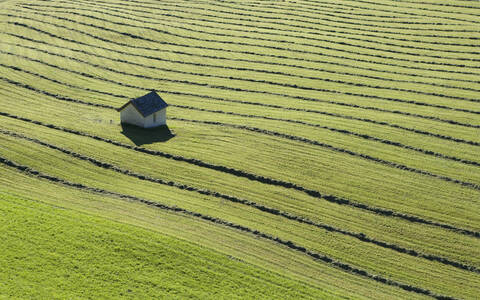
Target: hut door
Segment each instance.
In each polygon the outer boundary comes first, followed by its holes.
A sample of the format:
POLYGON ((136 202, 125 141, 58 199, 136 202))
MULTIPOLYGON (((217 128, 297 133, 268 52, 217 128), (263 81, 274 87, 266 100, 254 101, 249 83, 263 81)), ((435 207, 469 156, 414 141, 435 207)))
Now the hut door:
POLYGON ((156 123, 156 119, 157 113, 154 113, 153 116, 153 122, 156 123))

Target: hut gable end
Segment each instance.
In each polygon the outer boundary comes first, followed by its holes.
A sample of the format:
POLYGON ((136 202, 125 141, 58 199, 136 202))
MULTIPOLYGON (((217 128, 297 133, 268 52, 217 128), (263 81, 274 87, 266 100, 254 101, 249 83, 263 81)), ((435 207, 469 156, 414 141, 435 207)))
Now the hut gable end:
POLYGON ((166 109, 169 105, 154 91, 138 98, 130 100, 121 107, 117 109, 121 115, 121 122, 131 124, 145 128, 150 127, 154 127, 166 124, 166 109))

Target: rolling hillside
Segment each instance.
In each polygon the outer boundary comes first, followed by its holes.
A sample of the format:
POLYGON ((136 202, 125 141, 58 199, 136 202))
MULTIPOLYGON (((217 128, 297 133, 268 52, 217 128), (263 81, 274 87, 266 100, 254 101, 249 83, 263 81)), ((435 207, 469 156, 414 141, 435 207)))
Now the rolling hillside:
POLYGON ((475 299, 480 292, 480 3, 473 1, 346 0, 242 1, 7 0, 0 2, 0 235, 4 242, 1 257, 0 297, 39 298, 149 298, 153 297, 234 298, 475 299), (168 102, 168 137, 164 129, 142 130, 120 124, 117 107, 154 89, 168 102))

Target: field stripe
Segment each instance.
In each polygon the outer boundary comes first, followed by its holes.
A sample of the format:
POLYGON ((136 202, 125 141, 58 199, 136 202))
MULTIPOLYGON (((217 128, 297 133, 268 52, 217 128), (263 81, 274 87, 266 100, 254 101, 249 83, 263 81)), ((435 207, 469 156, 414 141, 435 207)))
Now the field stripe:
MULTIPOLYGON (((296 96, 260 90, 255 90, 231 87, 227 86, 196 82, 185 80, 179 80, 169 79, 162 77, 157 77, 135 74, 118 70, 100 65, 91 63, 87 61, 72 57, 20 44, 16 44, 6 43, 19 47, 25 48, 55 56, 64 58, 118 74, 131 76, 144 79, 184 84, 211 88, 216 89, 259 94, 277 96, 299 100, 314 102, 327 103, 342 106, 396 114, 425 119, 470 128, 480 128, 480 125, 460 122, 454 120, 438 118, 438 117, 422 115, 403 111, 382 109, 377 107, 367 106, 321 99, 301 96, 296 96)), ((103 57, 113 61, 130 63, 119 59, 114 59, 109 57, 103 57)), ((67 48, 65 48, 70 50, 84 53, 84 50, 78 50, 67 48)), ((193 74, 188 72, 176 71, 185 74, 193 74)), ((473 114, 480 114, 480 112, 474 112, 468 111, 473 114)), ((89 54, 98 57, 100 56, 97 54, 89 54)), ((0 53, 7 53, 4 51, 0 51, 0 53)), ((131 63, 136 65, 140 65, 142 64, 131 63)), ((60 48, 60 46, 54 46, 60 48)), ((30 40, 32 39, 24 38, 30 40)))
MULTIPOLYGON (((318 13, 313 17, 309 16, 308 18, 303 14, 294 14, 291 9, 288 13, 283 13, 279 16, 263 15, 259 15, 258 13, 270 14, 273 12, 271 8, 267 11, 263 10, 244 8, 247 6, 253 6, 246 3, 242 2, 240 7, 226 5, 224 1, 215 1, 208 10, 212 12, 234 14, 240 16, 254 17, 259 19, 287 21, 292 24, 299 24, 321 25, 323 24, 312 20, 313 19, 320 19, 331 23, 344 24, 358 26, 373 27, 378 28, 393 29, 398 31, 403 30, 410 30, 414 31, 427 30, 436 30, 438 29, 424 28, 418 25, 419 28, 414 27, 410 28, 405 26, 391 26, 376 24, 368 24, 351 21, 341 20, 336 20, 329 18, 319 18, 318 13), (230 9, 230 11, 221 10, 215 8, 222 8, 220 7, 230 9), (301 17, 302 19, 286 17, 287 16, 301 17)), ((139 7, 150 9, 155 9, 155 7, 142 5, 146 3, 142 1, 133 1, 128 2, 136 4, 130 4, 130 6, 139 7)), ((450 29, 439 29, 440 31, 457 32, 450 29)), ((440 23, 440 25, 453 25, 450 23, 440 23)), ((461 21, 463 25, 466 20, 454 20, 457 21, 461 21)), ((284 23, 279 23, 279 25, 288 25, 284 23)), ((324 11, 322 14, 326 14, 324 11)), ((352 18, 350 19, 354 20, 356 19, 352 18)))
POLYGON ((42 173, 24 165, 20 165, 12 161, 0 156, 0 163, 4 165, 35 177, 43 179, 70 187, 100 194, 109 195, 142 203, 152 207, 183 214, 209 222, 217 225, 221 225, 253 235, 259 238, 265 239, 307 255, 316 261, 321 261, 340 270, 380 282, 387 285, 398 287, 405 290, 433 297, 437 299, 455 299, 454 297, 439 295, 427 289, 406 284, 391 280, 381 276, 371 274, 364 270, 352 266, 324 255, 312 251, 306 248, 296 244, 291 241, 287 241, 259 231, 221 219, 198 213, 177 207, 173 207, 153 201, 101 189, 87 186, 83 184, 67 181, 57 177, 42 173))
MULTIPOLYGON (((317 35, 321 32, 322 36, 326 36, 364 42, 374 43, 380 45, 392 46, 401 48, 432 51, 438 52, 468 54, 480 54, 480 52, 455 50, 449 49, 427 48, 423 47, 391 43, 369 39, 364 39, 356 37, 345 37, 340 35, 330 34, 325 32, 338 33, 336 30, 325 30, 323 29, 319 32, 308 32, 297 30, 283 30, 262 26, 254 26, 246 24, 227 22, 224 20, 236 20, 236 18, 224 18, 210 14, 196 13, 192 11, 196 7, 189 7, 189 11, 177 9, 179 8, 184 6, 173 5, 176 9, 168 8, 168 4, 162 2, 162 7, 155 8, 155 13, 147 11, 131 8, 127 11, 112 8, 120 8, 117 6, 112 6, 98 3, 107 3, 102 1, 91 1, 87 2, 81 1, 57 1, 56 3, 78 4, 81 3, 85 6, 105 8, 105 10, 98 10, 78 7, 50 6, 52 8, 69 8, 79 10, 94 12, 139 22, 165 26, 164 22, 153 21, 159 16, 164 16, 176 19, 181 19, 181 24, 185 24, 207 28, 222 29, 220 30, 246 33, 250 34, 255 33, 272 36, 291 37, 302 40, 337 43, 336 42, 316 37, 304 36, 305 32, 317 35), (181 15, 170 13, 175 12, 187 13, 189 16, 196 15, 220 18, 220 20, 216 20, 193 18, 181 15), (226 27, 219 27, 218 24, 235 25, 240 25, 243 29, 237 29, 226 27), (253 30, 245 30, 243 27, 268 29, 268 32, 253 30), (154 16, 137 15, 133 11, 148 14, 154 14, 154 16), (289 34, 270 31, 280 31, 293 32, 296 34, 289 34), (184 20, 190 20, 203 22, 201 24, 188 22, 184 20), (129 15, 126 16, 113 14, 112 11, 129 15), (218 26, 204 24, 204 22, 212 23, 218 26), (138 19, 132 18, 128 16, 133 16, 140 18, 138 19), (165 11, 168 13, 161 13, 158 11, 165 11)), ((438 42, 430 42, 437 45, 443 45, 469 47, 476 47, 479 45, 473 44, 444 43, 438 42)), ((312 44, 303 44, 290 41, 258 38, 260 40, 306 45, 314 47, 312 44)), ((364 33, 359 35, 379 38, 379 36, 364 33)), ((425 56, 417 53, 409 53, 410 55, 419 56, 425 56)), ((388 39, 397 40, 396 38, 380 37, 383 39, 388 39)), ((462 60, 462 58, 453 57, 450 59, 457 59, 462 60)), ((381 51, 390 51, 387 49, 381 49, 381 51)), ((122 5, 119 2, 115 5, 122 5)), ((445 57, 438 56, 440 59, 445 57)), ((410 39, 406 41, 412 42, 410 39)), ((421 42, 427 44, 429 42, 421 42)), ((164 21, 170 21, 169 19, 164 21)), ((404 39, 398 39, 404 41, 404 39)))
MULTIPOLYGON (((202 77, 216 78, 258 83, 283 87, 305 90, 344 95, 391 102, 395 102, 455 111, 474 114, 480 114, 480 111, 454 107, 411 100, 365 94, 346 92, 341 91, 287 83, 232 76, 215 75, 195 72, 189 72, 155 66, 138 63, 123 59, 102 55, 84 50, 80 50, 62 46, 55 45, 50 43, 7 33, 8 35, 17 37, 19 39, 42 44, 56 48, 65 49, 114 61, 139 66, 144 68, 202 77)), ((436 93, 426 92, 374 85, 324 78, 310 77, 307 79, 317 80, 330 83, 336 83, 359 87, 363 87, 375 89, 384 89, 437 97, 477 103, 480 103, 480 99, 475 99, 464 97, 453 96, 436 93)), ((131 55, 126 52, 115 50, 108 50, 110 51, 123 54, 130 56, 135 56, 160 61, 176 63, 186 65, 227 69, 237 69, 233 67, 220 66, 202 63, 195 63, 136 54, 131 55)), ((106 49, 82 42, 76 44, 82 44, 94 48, 106 49)), ((60 37, 55 37, 66 41, 73 42, 73 40, 64 39, 60 37)), ((270 72, 279 75, 289 75, 287 74, 277 74, 281 72, 270 72)), ((22 26, 18 22, 9 24, 22 26)), ((340 103, 343 105, 345 103, 336 101, 333 103, 340 103)), ((29 46, 21 45, 21 47, 29 48, 29 46)), ((261 93, 269 93, 262 90, 261 93)), ((47 50, 36 50, 44 52, 47 50)), ((268 71, 263 72, 268 73, 268 71)))
MULTIPOLYGON (((263 13, 273 13, 282 16, 292 16, 312 19, 315 20, 323 20, 334 23, 341 23, 345 21, 333 19, 323 17, 322 19, 318 16, 324 16, 333 17, 339 19, 353 20, 363 22, 369 22, 393 24, 424 25, 433 25, 437 26, 448 25, 460 25, 453 23, 426 22, 407 20, 396 20, 398 17, 370 15, 364 15, 361 17, 357 17, 358 13, 346 14, 336 10, 337 11, 324 10, 330 7, 319 5, 314 8, 307 10, 302 9, 298 6, 289 5, 286 10, 281 4, 269 5, 265 2, 260 4, 253 2, 241 3, 233 1, 214 1, 210 2, 200 1, 188 1, 196 4, 211 4, 215 2, 214 6, 228 8, 234 10, 238 10, 263 13), (364 18, 367 17, 373 17, 380 17, 380 19, 376 19, 364 18), (316 14, 313 16, 300 14, 305 13, 316 14), (257 8, 255 9, 245 9, 245 7, 257 8), (231 5, 242 5, 240 7, 231 5), (387 18, 387 20, 382 20, 382 18, 387 18), (228 6, 224 4, 228 2, 228 6), (319 6, 323 9, 318 9, 319 6), (262 9, 268 9, 267 11, 262 9)), ((145 4, 157 4, 155 3, 145 1, 145 4)), ((299 22, 309 22, 302 19, 298 19, 299 22)), ((401 17, 401 19, 407 19, 407 17, 401 17)), ((404 29, 404 27, 398 27, 398 29, 404 29)))
MULTIPOLYGON (((347 42, 336 42, 325 40, 325 41, 339 45, 390 53, 397 54, 434 58, 436 60, 430 61, 409 59, 392 56, 388 56, 381 54, 373 54, 366 52, 359 52, 340 48, 336 48, 323 45, 299 43, 291 41, 283 42, 286 43, 317 48, 324 50, 329 50, 351 54, 390 60, 431 65, 455 67, 476 69, 480 69, 480 66, 476 65, 440 62, 436 59, 458 60, 472 62, 479 62, 480 59, 462 57, 456 58, 446 57, 434 55, 421 55, 415 52, 404 52, 388 49, 383 49, 360 45, 351 44, 347 42)), ((177 37, 190 39, 204 42, 208 42, 255 47, 278 50, 289 52, 307 54, 322 55, 322 52, 318 52, 307 50, 282 47, 262 44, 204 38, 197 37, 195 34, 187 35, 170 32, 166 30, 148 26, 143 26, 114 21, 96 16, 70 11, 53 11, 44 9, 32 8, 34 5, 29 4, 17 5, 25 9, 40 12, 59 13, 84 17, 89 18, 106 23, 123 26, 127 26, 131 28, 138 28, 144 30, 148 30, 177 37)), ((265 39, 234 35, 223 33, 214 33, 189 27, 174 25, 168 23, 161 26, 180 29, 194 33, 198 33, 217 36, 247 39, 252 39, 256 41, 265 40, 265 39)), ((102 12, 100 13, 108 15, 108 12, 102 12)), ((278 43, 278 40, 269 40, 278 43)), ((78 9, 76 8, 70 7, 70 9, 78 9)))
MULTIPOLYGON (((244 54, 261 57, 284 59, 299 61, 309 63, 318 63, 346 67, 356 69, 396 75, 403 75, 429 79, 435 79, 458 82, 480 83, 480 81, 467 79, 429 75, 423 75, 411 73, 387 70, 383 70, 378 68, 362 67, 355 63, 362 62, 413 69, 432 71, 436 72, 457 73, 460 71, 454 71, 448 70, 423 68, 410 66, 406 67, 400 65, 382 62, 377 62, 356 58, 326 54, 318 54, 326 57, 339 58, 345 60, 353 60, 354 65, 325 61, 327 60, 318 60, 296 57, 290 57, 282 55, 260 53, 249 51, 235 50, 215 47, 211 47, 162 41, 156 41, 142 37, 136 36, 135 37, 131 34, 104 27, 95 26, 95 28, 138 39, 163 45, 169 45, 195 49, 211 50, 229 53, 244 54)), ((81 33, 106 42, 134 49, 138 49, 156 51, 160 51, 164 49, 158 48, 121 43, 96 36, 74 28, 70 28, 63 25, 33 18, 24 16, 0 13, 1 15, 29 20, 62 28, 72 31, 81 33)), ((84 23, 79 23, 74 20, 33 11, 31 14, 40 15, 58 19, 67 22, 89 26, 96 25, 84 23)), ((292 65, 292 67, 310 70, 317 70, 314 68, 298 65, 292 65)), ((477 73, 467 72, 463 71, 459 74, 470 75, 478 75, 477 73)), ((16 9, 8 9, 11 11, 25 13, 24 11, 16 9)), ((267 61, 257 61, 258 63, 269 64, 267 61)))
MULTIPOLYGON (((403 13, 398 11, 391 11, 392 14, 399 14, 395 16, 390 16, 370 14, 350 13, 350 9, 347 13, 341 10, 341 8, 317 4, 313 7, 296 6, 292 5, 294 3, 298 4, 298 2, 293 1, 289 1, 289 5, 287 6, 280 3, 274 5, 276 6, 269 5, 265 5, 253 2, 247 5, 253 7, 258 7, 265 8, 291 11, 300 12, 307 12, 317 11, 321 14, 324 8, 336 9, 338 10, 332 11, 327 11, 329 15, 340 17, 334 14, 360 15, 360 16, 384 18, 388 20, 381 21, 372 19, 372 20, 361 18, 356 18, 354 19, 376 22, 399 23, 394 19, 417 19, 420 17, 418 16, 413 17, 399 16, 403 13), (298 9, 300 8, 308 8, 308 10, 298 9), (392 21, 387 21, 392 19, 392 21)), ((459 25, 452 23, 446 23, 446 25, 459 25)), ((412 23, 407 24, 423 24, 420 22, 412 23)), ((228 2, 234 4, 238 4, 238 2, 228 2)), ((194 1, 199 3, 202 1, 194 1)), ((464 20, 464 22, 468 22, 468 20, 464 20)), ((434 25, 439 24, 437 23, 433 23, 434 25)), ((368 10, 366 7, 364 10, 368 10)), ((372 10, 376 11, 376 8, 372 10)))
MULTIPOLYGON (((480 185, 433 173, 401 164, 374 157, 370 155, 357 152, 338 147, 325 143, 303 137, 291 135, 269 130, 248 126, 210 121, 194 120, 181 118, 169 117, 170 120, 200 124, 234 128, 234 129, 250 131, 255 133, 272 136, 319 147, 358 158, 364 159, 373 163, 378 163, 392 168, 401 170, 457 184, 470 189, 480 190, 480 185)), ((0 79, 10 84, 30 90, 40 94, 46 95, 58 100, 76 103, 91 106, 115 110, 115 107, 107 105, 88 102, 64 96, 51 93, 26 84, 11 80, 0 76, 0 79)))
MULTIPOLYGON (((246 114, 201 108, 190 106, 173 104, 169 104, 169 106, 198 111, 220 114, 232 115, 247 118, 253 118, 298 124, 322 129, 334 132, 352 136, 385 144, 421 153, 427 155, 432 156, 465 164, 467 165, 480 166, 480 162, 468 160, 452 156, 444 155, 444 154, 404 144, 397 142, 351 131, 302 121, 289 119, 278 118, 259 115, 246 114)), ((15 66, 6 65, 2 63, 0 63, 2 67, 21 72, 61 85, 64 85, 70 88, 78 89, 110 96, 122 99, 131 99, 128 97, 112 93, 74 85, 56 80, 37 73, 22 69, 15 66)))
MULTIPOLYGON (((395 12, 415 16, 424 17, 426 16, 431 17, 433 16, 403 11, 399 11, 398 8, 408 8, 416 10, 423 8, 416 7, 412 7, 398 6, 390 5, 383 3, 367 1, 359 1, 355 0, 354 3, 363 3, 373 5, 374 9, 370 7, 368 9, 377 11, 390 12, 395 12), (393 7, 397 10, 391 11, 393 10, 387 10, 378 8, 378 5, 390 7, 393 7)), ((457 18, 443 16, 436 14, 434 16, 437 18, 459 21, 468 22, 479 23, 474 21, 457 18)), ((338 5, 353 7, 357 8, 366 9, 365 7, 360 6, 356 6, 349 4, 341 3, 338 5)), ((306 2, 318 4, 316 3, 330 3, 328 2, 311 0, 307 0, 306 2)), ((474 16, 478 16, 480 15, 463 12, 462 14, 467 15, 474 16)), ((298 2, 293 1, 294 4, 298 2)), ((444 11, 440 12, 448 13, 444 11)))
MULTIPOLYGON (((323 111, 308 109, 304 109, 292 107, 288 107, 272 104, 266 104, 240 100, 229 99, 205 95, 157 89, 157 91, 164 93, 175 95, 190 96, 213 100, 233 103, 280 109, 288 111, 294 111, 312 113, 341 118, 348 120, 352 120, 364 122, 382 126, 385 126, 427 136, 429 136, 441 139, 474 146, 480 146, 479 142, 465 140, 449 136, 443 135, 406 127, 381 121, 371 120, 373 119, 360 118, 323 111)), ((28 57, 0 50, 0 53, 6 54, 45 65, 54 68, 67 72, 88 78, 95 79, 125 87, 132 88, 144 91, 149 91, 152 89, 139 86, 137 86, 100 77, 89 74, 68 69, 28 57)))
MULTIPOLYGON (((101 18, 69 11, 59 12, 69 15, 73 15, 91 18, 104 23, 110 23, 115 25, 126 26, 133 28, 138 28, 144 30, 150 30, 159 33, 181 38, 189 39, 204 42, 220 43, 230 45, 254 47, 304 54, 311 54, 320 56, 324 56, 322 52, 318 52, 274 46, 266 45, 255 43, 236 42, 232 41, 224 40, 201 38, 197 37, 196 34, 186 35, 170 32, 165 30, 152 27, 136 25, 112 21, 108 19, 101 18)), ((315 45, 314 47, 320 48, 326 50, 331 50, 355 55, 359 55, 383 59, 406 62, 410 64, 417 63, 440 66, 465 68, 474 69, 480 69, 480 66, 473 66, 469 64, 460 64, 446 63, 435 61, 414 60, 392 56, 387 56, 353 51, 323 46, 315 45)), ((67 20, 75 23, 100 29, 105 28, 94 24, 90 24, 67 18, 50 15, 59 11, 51 11, 31 8, 25 5, 18 6, 37 14, 42 14, 54 18, 67 20), (50 14, 41 13, 41 11, 48 11, 50 14)), ((163 26, 184 30, 197 33, 212 35, 212 33, 187 27, 177 26, 169 24, 164 24, 163 26)), ((367 61, 368 62, 381 65, 387 65, 398 66, 409 69, 430 70, 436 70, 423 67, 395 65, 396 64, 374 61, 367 61)), ((132 38, 144 40, 158 44, 161 41, 149 39, 135 34, 123 34, 132 38)), ((459 74, 463 74, 480 75, 480 73, 469 72, 437 69, 436 71, 459 74)), ((359 59, 346 56, 340 58, 357 61, 362 61, 359 59)), ((231 36, 237 38, 239 36, 231 36)))
POLYGON ((14 115, 8 113, 0 112, 0 116, 7 117, 13 119, 64 132, 90 138, 123 148, 133 150, 144 154, 166 158, 221 172, 235 176, 244 178, 262 183, 294 190, 304 193, 312 197, 340 205, 344 205, 384 216, 398 218, 409 222, 422 224, 440 228, 476 238, 480 238, 480 232, 473 231, 468 229, 461 228, 448 224, 433 221, 416 216, 397 212, 384 208, 371 206, 332 195, 323 195, 318 191, 309 189, 294 183, 279 180, 262 176, 225 166, 217 165, 192 158, 188 158, 168 153, 162 151, 152 150, 136 146, 133 146, 109 139, 76 130, 42 122, 14 115))
MULTIPOLYGON (((355 82, 336 80, 325 78, 298 75, 279 72, 274 72, 266 70, 251 69, 245 68, 235 68, 235 69, 272 74, 284 75, 307 79, 310 79, 356 86, 361 86, 376 89, 382 89, 398 91, 443 98, 468 101, 478 103, 480 103, 480 99, 475 99, 463 97, 448 95, 441 93, 418 91, 419 90, 406 89, 395 87, 388 87, 355 82)), ((365 77, 375 79, 391 81, 398 81, 398 80, 369 76, 364 76, 356 74, 333 71, 321 69, 321 71, 337 74, 342 74, 365 77)), ((31 29, 40 32, 42 32, 50 36, 68 41, 72 41, 38 29, 30 27, 31 29)), ((155 58, 143 56, 144 57, 164 61, 176 62, 186 64, 192 64, 184 61, 174 61, 163 58, 155 57, 155 58)), ((198 64, 196 65, 230 69, 234 69, 234 67, 202 64, 198 64)), ((423 105, 423 102, 408 100, 402 100, 403 102, 412 104, 423 105)), ((130 53, 109 49, 113 51, 127 55, 133 55, 130 53)), ((480 92, 478 89, 466 88, 458 88, 464 90, 471 90, 480 92)), ((322 92, 339 93, 336 91, 323 89, 322 92)), ((129 19, 137 21, 142 21, 124 16, 120 16, 125 19, 129 19)), ((307 87, 297 86, 296 87, 304 90, 307 87)), ((80 43, 92 47, 97 47, 90 44, 80 43)), ((10 24, 21 25, 16 22, 9 22, 10 24)), ((442 87, 455 88, 455 87, 442 85, 442 87)), ((95 11, 105 14, 109 15, 109 13, 99 11, 95 11)), ((140 55, 132 54, 136 57, 140 55)), ((279 83, 270 83, 274 85, 279 83)), ((28 26, 24 24, 20 26, 28 26)))
MULTIPOLYGON (((410 80, 403 80, 362 74, 328 70, 327 69, 283 63, 245 59, 239 58, 223 57, 180 51, 157 48, 152 48, 132 45, 102 38, 87 32, 75 28, 71 28, 58 24, 18 15, 4 14, 0 14, 6 16, 20 18, 54 26, 85 35, 97 40, 133 49, 151 50, 157 52, 162 52, 186 55, 196 57, 202 57, 220 60, 247 62, 253 63, 264 64, 275 66, 282 66, 329 73, 361 77, 372 79, 395 82, 409 83, 426 85, 445 88, 460 89, 460 90, 480 92, 480 89, 474 89, 470 87, 462 87, 431 82, 416 81, 410 80)), ((357 69, 398 75, 417 76, 417 74, 397 72, 367 68, 332 62, 326 61, 322 63, 337 66, 357 69)), ((63 37, 59 36, 23 23, 14 22, 9 23, 19 26, 66 41, 74 41, 63 37)), ((432 79, 437 79, 462 82, 476 83, 480 83, 480 81, 469 80, 465 79, 456 79, 449 77, 426 76, 422 75, 417 77, 432 79)), ((169 43, 161 42, 164 44, 183 47, 210 50, 221 50, 216 48, 202 47, 196 47, 191 45, 175 43, 169 43)), ((264 73, 272 72, 268 74, 280 74, 281 72, 270 71, 263 69, 237 68, 240 70, 244 70, 264 73)), ((283 72, 283 74, 293 77, 304 78, 309 78, 293 74, 283 72)), ((99 46, 95 46, 102 49, 122 53, 124 52, 99 46)), ((253 54, 252 52, 236 51, 230 51, 234 53, 253 54)), ((20 38, 26 38, 21 36, 7 32, 3 33, 20 38)), ((78 40, 74 43, 84 44, 78 40)), ((130 55, 136 55, 135 53, 127 52, 130 55)), ((277 58, 288 58, 279 55, 277 58)))
MULTIPOLYGON (((242 30, 228 28, 222 28, 222 30, 240 31, 244 32, 271 35, 287 36, 292 37, 309 40, 319 40, 310 36, 303 36, 306 34, 316 35, 321 34, 327 36, 339 37, 353 39, 352 35, 369 37, 361 41, 372 41, 371 37, 389 40, 407 42, 411 43, 454 46, 471 47, 477 47, 477 44, 464 44, 439 41, 428 41, 416 39, 409 39, 384 35, 385 33, 389 34, 398 34, 398 32, 388 32, 373 30, 369 30, 370 33, 361 32, 343 31, 323 28, 314 32, 304 30, 307 29, 309 30, 317 28, 305 27, 302 26, 302 30, 298 30, 282 28, 270 27, 258 24, 255 24, 255 26, 243 23, 227 22, 223 17, 219 20, 214 20, 202 18, 195 18, 187 17, 192 15, 216 18, 221 18, 214 14, 210 14, 197 12, 193 12, 194 7, 190 7, 186 10, 175 9, 174 11, 188 14, 188 16, 181 16, 177 14, 174 15, 170 13, 173 9, 165 9, 165 2, 162 2, 162 7, 156 8, 156 15, 180 18, 182 19, 182 23, 187 24, 194 25, 194 23, 187 23, 183 20, 192 20, 216 23, 219 24, 241 26, 242 30), (332 33, 345 34, 350 36, 332 35, 326 34, 326 32, 332 33), (270 31, 268 32, 254 30, 257 29, 265 29, 270 31), (245 27, 253 28, 253 30, 245 30, 245 27), (384 34, 380 35, 371 34, 371 32, 378 33, 384 34), (160 13, 157 11, 166 11, 166 13, 160 13), (295 34, 285 34, 285 32, 290 32, 295 34)), ((141 15, 133 14, 132 11, 147 13, 149 12, 133 8, 129 8, 128 12, 116 9, 119 6, 110 6, 122 4, 100 1, 91 1, 87 2, 83 1, 58 1, 58 2, 75 4, 82 3, 89 6, 106 8, 110 11, 125 13, 129 15, 134 15, 142 18, 141 22, 156 24, 164 24, 159 22, 144 20, 145 16, 141 15)), ((417 37, 445 38, 452 39, 477 40, 480 38, 476 37, 425 35, 413 35, 417 37)), ((355 31, 355 28, 337 26, 327 23, 322 26, 328 27, 353 30, 355 31)), ((409 48, 409 45, 395 44, 385 43, 385 45, 390 45, 409 48)), ((229 17, 228 20, 244 20, 244 19, 229 17)), ((450 51, 445 49, 434 49, 438 51, 450 51)), ((409 36, 412 34, 401 34, 409 36)), ((176 5, 173 7, 182 7, 176 5)), ((379 42, 377 39, 375 42, 379 42)))
MULTIPOLYGON (((417 10, 429 10, 424 8, 389 5, 388 4, 368 1, 352 1, 358 3, 366 3, 374 5, 367 8, 363 6, 363 10, 378 11, 378 6, 391 6, 395 7, 395 10, 383 10, 383 12, 402 14, 419 17, 432 17, 431 15, 427 15, 419 13, 407 12, 403 11, 399 11, 398 8, 409 8, 417 10)), ((467 22, 472 23, 480 23, 480 22, 473 20, 468 19, 468 20, 455 17, 440 15, 436 12, 452 13, 438 10, 433 12, 436 19, 442 19, 452 21, 460 21, 463 23, 467 22)), ((284 13, 286 15, 290 15, 304 17, 304 16, 296 14, 290 12, 295 11, 297 7, 293 6, 290 10, 288 14, 284 13)), ((220 3, 225 3, 225 1, 220 1, 216 0, 216 5, 219 5, 223 7, 230 7, 230 6, 218 4, 220 3)), ((241 6, 259 7, 254 5, 246 3, 241 2, 241 6)), ((440 25, 458 25, 460 24, 444 23, 437 23, 440 25)), ((467 15, 474 16, 478 16, 480 15, 463 12, 462 14, 467 15)), ((345 1, 334 3, 337 5, 343 6, 345 3, 345 1)), ((319 1, 305 1, 307 2, 326 3, 319 1)), ((249 10, 256 12, 263 12, 258 10, 249 10)), ((288 3, 299 3, 294 1, 290 2, 288 3)), ((228 2, 237 4, 240 2, 228 2)), ((203 1, 195 1, 197 2, 206 3, 203 1)), ((271 6, 267 8, 275 8, 271 6)), ((330 21, 335 22, 335 19, 330 21)), ((417 23, 410 23, 413 24, 419 24, 417 23)))
MULTIPOLYGON (((398 30, 394 31, 387 31, 369 28, 367 31, 382 34, 400 35, 408 36, 421 37, 457 39, 473 40, 477 40, 479 38, 471 37, 467 37, 455 35, 442 35, 418 33, 413 33, 403 32, 399 33, 398 30)), ((367 30, 363 29, 357 28, 358 25, 351 27, 344 26, 332 24, 330 20, 324 23, 319 23, 318 25, 327 27, 343 29, 350 30, 342 33, 349 34, 357 34, 361 35, 367 30), (352 33, 353 30, 357 33, 352 33)), ((288 23, 288 27, 292 26, 303 30, 305 29, 318 30, 320 29, 316 27, 297 25, 299 24, 289 24, 288 23)), ((270 21, 260 21, 263 23, 268 23, 278 25, 282 25, 287 26, 285 23, 274 22, 270 21)), ((480 32, 480 31, 468 30, 457 30, 454 32, 472 32, 476 33, 480 32)), ((252 19, 247 19, 235 18, 231 17, 231 19, 243 20, 248 21, 252 19)), ((280 28, 274 30, 287 30, 284 28, 280 29, 280 28)), ((111 2, 107 2, 101 1, 107 4, 111 4, 111 2)), ((413 40, 416 42, 423 42, 420 40, 413 40)), ((294 1, 289 1, 289 3, 297 3, 294 1)), ((375 37, 383 37, 381 36, 375 35, 375 37)), ((444 30, 439 30, 435 30, 441 32, 444 30)), ((393 37, 384 37, 388 39, 393 37)), ((313 34, 317 34, 320 32, 312 33, 313 34)), ((94 1, 97 2, 101 2, 98 0, 94 1)), ((179 2, 174 2, 175 5, 179 2)), ((324 30, 324 27, 320 30, 324 30)), ((241 3, 244 5, 244 2, 241 3)))
POLYGON ((171 186, 180 189, 198 193, 202 195, 206 195, 251 207, 266 213, 282 217, 287 219, 319 228, 332 232, 352 237, 360 241, 371 244, 400 253, 437 262, 471 272, 480 274, 480 269, 473 266, 457 262, 440 256, 422 253, 416 250, 408 249, 398 245, 389 243, 371 238, 360 232, 352 232, 326 224, 315 222, 303 216, 299 216, 251 201, 209 190, 201 189, 181 183, 155 178, 113 165, 78 153, 73 151, 50 144, 40 140, 6 130, 0 129, 0 133, 6 135, 31 142, 60 152, 80 160, 88 162, 98 167, 113 171, 142 180, 164 185, 171 186))

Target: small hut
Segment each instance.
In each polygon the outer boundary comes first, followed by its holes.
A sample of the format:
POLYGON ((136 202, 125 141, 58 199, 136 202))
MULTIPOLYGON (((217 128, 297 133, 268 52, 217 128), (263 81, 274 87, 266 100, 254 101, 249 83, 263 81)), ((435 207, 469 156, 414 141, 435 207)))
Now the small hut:
POLYGON ((130 100, 121 107, 117 109, 121 115, 121 123, 126 123, 135 125, 140 127, 147 128, 158 127, 156 126, 166 125, 166 109, 168 105, 155 91, 151 92, 138 98, 130 100))

